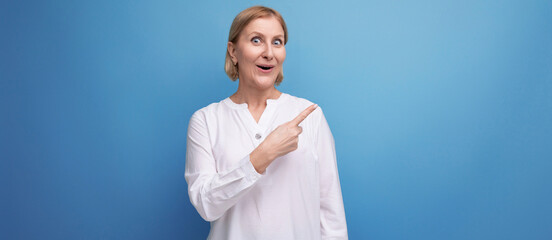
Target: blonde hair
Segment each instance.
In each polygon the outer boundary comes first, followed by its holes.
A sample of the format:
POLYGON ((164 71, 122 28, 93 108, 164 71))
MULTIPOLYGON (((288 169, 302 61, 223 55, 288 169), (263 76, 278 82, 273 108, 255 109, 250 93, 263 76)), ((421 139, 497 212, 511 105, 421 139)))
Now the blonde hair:
MULTIPOLYGON (((231 26, 229 34, 228 41, 236 44, 240 34, 247 25, 252 21, 258 18, 268 17, 271 16, 276 18, 280 23, 283 29, 284 33, 284 46, 287 42, 288 38, 287 28, 285 22, 280 13, 275 10, 274 9, 262 6, 254 6, 244 10, 237 15, 234 19, 231 26)), ((225 71, 231 80, 234 81, 239 78, 238 70, 238 66, 234 64, 229 53, 227 48, 225 63, 225 71)), ((278 74, 278 75, 274 84, 278 85, 282 82, 283 78, 283 68, 278 74)))

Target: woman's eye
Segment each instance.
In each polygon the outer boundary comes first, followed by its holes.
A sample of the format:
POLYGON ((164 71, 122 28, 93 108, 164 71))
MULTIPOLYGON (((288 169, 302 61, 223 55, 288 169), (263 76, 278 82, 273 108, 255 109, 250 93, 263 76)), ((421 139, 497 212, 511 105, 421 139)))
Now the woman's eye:
POLYGON ((274 44, 277 45, 281 45, 282 44, 281 40, 278 39, 274 41, 274 44))
POLYGON ((261 42, 260 38, 256 37, 251 40, 251 41, 256 44, 260 43, 261 42))

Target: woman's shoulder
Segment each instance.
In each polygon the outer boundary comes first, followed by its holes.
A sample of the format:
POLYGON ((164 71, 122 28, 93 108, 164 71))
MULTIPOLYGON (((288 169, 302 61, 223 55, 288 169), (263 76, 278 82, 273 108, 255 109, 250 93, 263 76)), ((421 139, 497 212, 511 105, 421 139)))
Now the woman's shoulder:
MULTIPOLYGON (((292 111, 299 113, 306 109, 308 107, 315 103, 305 98, 300 97, 288 94, 286 94, 288 103, 285 104, 285 106, 288 106, 294 110, 292 111)), ((318 106, 309 116, 309 118, 312 114, 313 117, 310 118, 321 119, 319 118, 323 116, 322 108, 321 108, 319 104, 318 106)))
POLYGON ((220 113, 220 109, 225 105, 228 98, 220 101, 211 103, 195 111, 192 115, 191 119, 197 118, 201 118, 205 119, 208 116, 212 115, 216 115, 220 113))
POLYGON ((300 97, 285 93, 283 93, 283 96, 286 96, 288 101, 292 101, 294 104, 304 106, 309 106, 313 104, 315 104, 309 100, 305 98, 300 97))

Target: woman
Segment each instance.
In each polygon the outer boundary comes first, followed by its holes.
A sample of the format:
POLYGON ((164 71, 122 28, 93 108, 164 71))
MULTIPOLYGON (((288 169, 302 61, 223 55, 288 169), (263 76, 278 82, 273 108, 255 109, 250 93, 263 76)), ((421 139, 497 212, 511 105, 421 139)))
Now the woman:
POLYGON ((337 169, 333 138, 321 109, 307 100, 282 93, 275 88, 283 79, 282 64, 286 56, 287 30, 284 20, 278 12, 268 7, 256 6, 246 9, 237 15, 231 26, 227 48, 225 70, 232 80, 239 79, 237 91, 230 97, 201 109, 194 113, 189 122, 185 175, 191 202, 204 219, 212 223, 208 239, 347 239, 346 221, 337 169))

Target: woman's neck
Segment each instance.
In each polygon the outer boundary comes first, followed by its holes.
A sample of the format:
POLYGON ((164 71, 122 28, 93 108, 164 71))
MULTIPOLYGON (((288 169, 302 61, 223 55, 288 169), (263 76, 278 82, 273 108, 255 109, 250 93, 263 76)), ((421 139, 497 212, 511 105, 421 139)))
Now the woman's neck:
POLYGON ((248 107, 251 108, 266 107, 266 99, 278 99, 282 93, 274 87, 265 90, 261 90, 249 88, 245 88, 244 86, 239 86, 238 89, 230 98, 232 101, 238 104, 247 103, 248 107))

